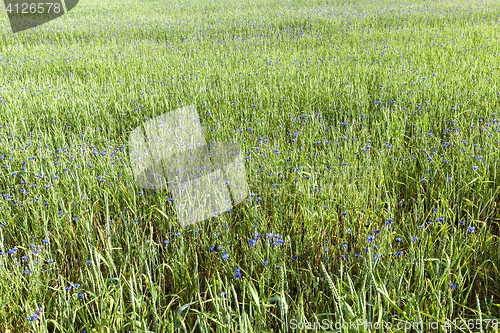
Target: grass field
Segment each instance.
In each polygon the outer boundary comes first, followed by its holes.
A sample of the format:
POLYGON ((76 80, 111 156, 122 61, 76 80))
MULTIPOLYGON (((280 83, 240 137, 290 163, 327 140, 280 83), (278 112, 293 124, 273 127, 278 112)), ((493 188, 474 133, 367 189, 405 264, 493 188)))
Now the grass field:
POLYGON ((0 267, 0 331, 5 332, 259 332, 320 331, 381 332, 497 332, 500 315, 500 99, 500 7, 497 1, 382 0, 369 2, 304 0, 152 1, 82 0, 70 13, 44 25, 14 35, 3 12, 0 43, 0 267), (207 141, 236 142, 242 147, 251 195, 229 212, 182 229, 179 225, 168 190, 144 190, 134 184, 127 145, 130 132, 146 120, 195 103, 207 141))

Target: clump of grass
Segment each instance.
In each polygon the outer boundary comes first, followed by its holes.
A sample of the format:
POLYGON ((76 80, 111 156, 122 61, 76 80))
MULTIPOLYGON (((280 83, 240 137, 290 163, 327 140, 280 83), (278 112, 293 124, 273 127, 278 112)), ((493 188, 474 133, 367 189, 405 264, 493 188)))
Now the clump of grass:
MULTIPOLYGON (((499 160, 497 33, 498 9, 492 1, 464 3, 438 0, 432 3, 379 1, 361 5, 350 2, 331 4, 315 1, 287 2, 166 3, 130 1, 125 4, 110 0, 98 3, 82 2, 67 15, 35 29, 14 35, 5 29, 0 40, 2 51, 0 97, 0 189, 0 278, 1 329, 18 332, 145 331, 289 331, 298 323, 362 322, 402 324, 438 321, 442 327, 450 320, 483 318, 483 325, 500 317, 498 180, 499 160), (129 133, 148 119, 195 102, 207 141, 236 141, 242 147, 251 195, 231 211, 186 228, 179 227, 169 191, 140 189, 133 183, 127 145, 129 133)), ((371 331, 361 325, 352 331, 371 331)))

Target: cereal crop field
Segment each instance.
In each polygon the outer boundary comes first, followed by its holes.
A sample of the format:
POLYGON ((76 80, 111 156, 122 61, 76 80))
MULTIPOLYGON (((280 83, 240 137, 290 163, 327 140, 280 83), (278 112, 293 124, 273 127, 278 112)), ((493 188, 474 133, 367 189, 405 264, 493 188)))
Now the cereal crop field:
POLYGON ((351 332, 498 332, 500 310, 500 4, 493 0, 384 0, 362 1, 299 0, 153 1, 83 0, 65 15, 32 29, 13 33, 6 13, 2 11, 0 39, 0 328, 1 332, 256 332, 328 331, 351 332), (241 149, 250 193, 230 210, 184 228, 180 225, 170 190, 140 188, 134 180, 128 146, 130 133, 150 119, 191 104, 195 106, 207 142, 237 142, 241 149))

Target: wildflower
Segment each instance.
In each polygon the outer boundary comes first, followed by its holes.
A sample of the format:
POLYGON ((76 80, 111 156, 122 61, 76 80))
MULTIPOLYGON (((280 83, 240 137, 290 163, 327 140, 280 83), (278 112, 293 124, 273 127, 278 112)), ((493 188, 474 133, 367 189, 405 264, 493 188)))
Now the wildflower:
POLYGON ((474 226, 470 226, 467 228, 468 232, 472 232, 470 233, 474 232, 475 228, 474 226))
POLYGON ((235 269, 235 273, 237 273, 233 276, 236 278, 241 278, 242 276, 241 272, 240 274, 241 269, 240 268, 236 268, 238 269, 235 269))

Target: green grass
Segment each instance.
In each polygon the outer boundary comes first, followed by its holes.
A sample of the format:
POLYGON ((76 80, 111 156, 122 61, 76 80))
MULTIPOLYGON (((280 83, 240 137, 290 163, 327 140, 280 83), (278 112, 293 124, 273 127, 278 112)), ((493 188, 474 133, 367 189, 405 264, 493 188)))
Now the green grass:
POLYGON ((13 35, 4 14, 0 44, 0 165, 0 223, 0 280, 0 330, 14 332, 171 332, 289 332, 302 323, 350 323, 360 320, 374 325, 391 322, 393 329, 359 325, 344 332, 400 332, 396 325, 414 325, 413 332, 429 332, 430 327, 415 328, 416 322, 439 322, 440 332, 449 320, 457 324, 451 332, 497 332, 491 325, 500 318, 500 222, 499 80, 499 7, 495 1, 375 1, 371 2, 314 0, 197 2, 127 1, 82 1, 69 14, 37 28, 13 35), (244 152, 249 186, 254 196, 223 214, 184 229, 179 226, 168 191, 142 190, 133 181, 127 145, 129 133, 146 119, 195 103, 208 141, 237 141, 244 152), (267 233, 277 234, 284 242, 276 246, 268 243, 267 233), (40 307, 44 307, 37 320, 28 320, 40 307), (262 236, 253 246, 248 243, 258 232, 262 236), (236 268, 241 268, 242 278, 234 277, 236 268), (221 259, 225 249, 230 258, 221 259))

